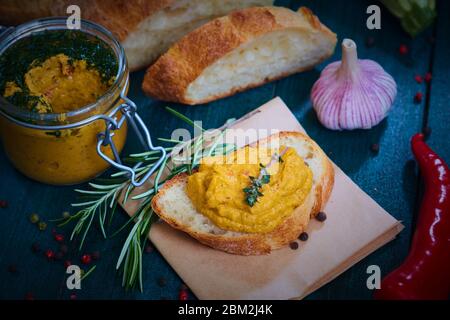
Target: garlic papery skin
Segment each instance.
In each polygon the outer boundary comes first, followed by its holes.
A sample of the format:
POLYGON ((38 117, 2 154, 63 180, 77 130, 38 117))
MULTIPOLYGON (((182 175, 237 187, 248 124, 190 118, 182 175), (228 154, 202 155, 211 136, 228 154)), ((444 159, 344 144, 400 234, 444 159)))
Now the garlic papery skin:
POLYGON ((357 47, 354 41, 350 39, 344 39, 342 43, 342 61, 333 62, 324 69, 312 89, 311 96, 312 103, 320 122, 326 127, 333 130, 369 129, 381 122, 387 115, 395 99, 397 92, 397 87, 395 81, 377 62, 370 60, 359 60, 357 56, 357 47))

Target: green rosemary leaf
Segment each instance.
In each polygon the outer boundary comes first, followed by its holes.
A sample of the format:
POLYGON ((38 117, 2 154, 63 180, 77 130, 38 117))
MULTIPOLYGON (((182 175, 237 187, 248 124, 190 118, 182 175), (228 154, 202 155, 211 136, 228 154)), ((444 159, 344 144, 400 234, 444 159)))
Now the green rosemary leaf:
MULTIPOLYGON (((99 220, 99 224, 101 232, 104 238, 106 238, 106 233, 104 227, 104 222, 106 215, 106 208, 100 208, 99 212, 98 216, 99 220)), ((100 204, 100 207, 101 207, 106 203, 102 202, 104 203, 100 204)))
POLYGON ((193 121, 184 115, 169 107, 166 107, 165 109, 175 116, 191 126, 199 129, 202 131, 204 131, 204 129, 193 121))
POLYGON ((159 184, 160 179, 163 172, 166 166, 167 160, 169 158, 165 157, 160 167, 154 180, 154 189, 155 195, 158 192, 159 184))
POLYGON ((171 139, 163 138, 157 138, 158 140, 163 142, 174 143, 179 144, 177 143, 182 143, 183 141, 171 139))
POLYGON ((126 254, 126 256, 124 264, 123 274, 122 283, 122 287, 123 287, 127 288, 126 283, 126 279, 125 275, 129 274, 129 264, 131 252, 132 251, 127 249, 126 254))
POLYGON ((121 184, 104 185, 95 184, 93 183, 89 183, 90 186, 95 189, 104 190, 111 190, 121 185, 121 184))
POLYGON ((193 169, 197 166, 197 165, 199 161, 201 151, 202 153, 202 149, 201 147, 203 143, 204 140, 203 135, 201 135, 195 140, 194 147, 194 154, 192 158, 190 166, 188 166, 189 175, 190 174, 191 174, 193 169))
POLYGON ((126 203, 130 194, 134 188, 135 187, 131 184, 129 184, 126 190, 123 201, 124 205, 126 203))
POLYGON ((143 270, 142 263, 142 250, 138 250, 139 258, 138 257, 139 265, 138 264, 139 272, 139 288, 142 293, 143 291, 143 281, 142 268, 143 270))
POLYGON ((133 238, 133 237, 137 230, 141 221, 139 216, 138 220, 133 227, 130 232, 124 244, 121 252, 119 256, 118 263, 117 261, 116 269, 119 269, 124 257, 133 238))
POLYGON ((118 201, 115 200, 117 196, 116 197, 116 193, 111 201, 112 207, 110 204, 110 214, 108 222, 108 227, 110 227, 114 217, 117 210, 118 201))
POLYGON ((151 189, 150 189, 145 192, 138 195, 132 197, 132 200, 139 200, 147 197, 154 194, 155 192, 154 188, 153 188, 151 189))
POLYGON ((101 190, 103 191, 86 190, 76 189, 73 191, 83 194, 100 195, 108 193, 107 189, 106 191, 101 190))
MULTIPOLYGON (((94 220, 95 213, 94 211, 94 214, 92 214, 90 215, 90 219, 88 223, 85 227, 85 230, 81 239, 79 249, 81 250, 83 246, 85 240, 89 230, 92 224, 93 218, 94 220)), ((80 221, 82 221, 81 219, 80 221)))
POLYGON ((86 202, 78 203, 71 204, 72 207, 78 207, 87 206, 98 203, 98 200, 95 200, 86 202))
POLYGON ((96 265, 93 266, 85 273, 84 274, 80 279, 81 281, 88 277, 96 268, 96 265))
POLYGON ((139 263, 137 259, 138 258, 137 253, 138 250, 137 249, 138 242, 136 241, 136 237, 134 236, 132 240, 131 249, 132 254, 131 257, 132 257, 131 262, 132 267, 131 270, 131 274, 128 281, 128 285, 129 287, 133 287, 133 284, 135 280, 138 271, 138 267, 139 263))
MULTIPOLYGON (((157 150, 150 150, 152 151, 141 152, 143 153, 130 154, 129 157, 136 158, 143 158, 151 155, 158 154, 161 152, 157 150)), ((171 150, 172 150, 171 146, 170 148, 165 148, 166 151, 171 150)))

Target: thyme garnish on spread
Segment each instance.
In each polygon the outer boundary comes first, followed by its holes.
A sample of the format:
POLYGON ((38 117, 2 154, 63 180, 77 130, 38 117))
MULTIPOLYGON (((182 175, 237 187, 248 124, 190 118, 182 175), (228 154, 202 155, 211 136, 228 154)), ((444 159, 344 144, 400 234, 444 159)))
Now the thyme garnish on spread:
POLYGON ((248 176, 251 181, 251 185, 243 189, 243 190, 246 195, 246 202, 251 208, 255 205, 258 200, 258 197, 263 196, 261 190, 264 184, 268 184, 270 181, 270 175, 267 169, 276 161, 282 162, 282 156, 286 153, 287 149, 286 147, 279 155, 276 153, 271 157, 271 161, 266 166, 260 163, 260 172, 258 177, 248 176))
POLYGON ((271 175, 267 174, 266 167, 261 164, 260 165, 261 168, 260 175, 258 178, 252 176, 248 176, 251 181, 251 185, 250 186, 243 189, 243 190, 246 194, 246 201, 249 206, 252 207, 256 204, 258 197, 263 196, 263 194, 261 191, 262 187, 264 184, 268 184, 270 181, 270 176, 271 175))

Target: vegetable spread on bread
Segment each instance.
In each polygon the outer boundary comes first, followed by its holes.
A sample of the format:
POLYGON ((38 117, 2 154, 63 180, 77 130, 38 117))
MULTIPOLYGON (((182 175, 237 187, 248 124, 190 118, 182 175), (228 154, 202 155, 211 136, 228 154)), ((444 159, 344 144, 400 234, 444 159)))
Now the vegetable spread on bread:
POLYGON ((213 248, 235 254, 246 255, 269 254, 272 250, 282 248, 298 238, 306 228, 311 218, 316 216, 323 208, 328 200, 334 183, 334 170, 332 164, 317 144, 307 136, 298 132, 281 132, 259 141, 253 145, 244 147, 226 155, 206 157, 201 160, 199 168, 191 174, 185 173, 180 174, 167 181, 152 200, 152 209, 168 224, 187 233, 199 241, 213 248))
MULTIPOLYGON (((246 147, 226 156, 220 156, 203 159, 198 171, 189 177, 186 190, 189 197, 198 211, 209 218, 216 225, 222 229, 230 231, 264 233, 272 231, 300 205, 304 202, 312 187, 312 172, 293 148, 288 148, 281 160, 269 167, 265 181, 261 179, 261 188, 258 199, 254 205, 250 206, 247 200, 246 194, 243 190, 247 190, 251 177, 255 182, 260 172, 261 166, 271 161, 272 154, 281 152, 266 148, 256 148, 246 147)), ((280 150, 286 148, 282 146, 280 150)))

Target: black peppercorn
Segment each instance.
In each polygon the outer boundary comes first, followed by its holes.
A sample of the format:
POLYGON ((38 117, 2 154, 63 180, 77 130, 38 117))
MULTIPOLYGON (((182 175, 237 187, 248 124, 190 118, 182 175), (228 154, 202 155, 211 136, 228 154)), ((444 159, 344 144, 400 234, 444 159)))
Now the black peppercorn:
POLYGON ((93 259, 95 260, 99 260, 101 255, 100 256, 100 252, 99 251, 95 251, 91 254, 93 259))
POLYGON ((63 244, 61 244, 59 248, 60 252, 62 252, 64 254, 68 253, 69 249, 67 245, 63 244))
POLYGON ((158 284, 161 288, 162 287, 166 286, 167 282, 165 278, 164 277, 160 277, 158 280, 158 284))
POLYGON ((13 274, 17 273, 17 266, 13 264, 11 265, 9 265, 8 268, 8 272, 13 274))
POLYGON ((302 232, 299 237, 299 240, 303 241, 307 241, 309 236, 308 237, 308 233, 304 232, 302 232))
POLYGON ((62 260, 64 256, 64 253, 60 251, 58 251, 55 255, 55 260, 62 260))
POLYGON ((327 218, 326 214, 323 212, 319 212, 316 216, 315 218, 320 222, 322 222, 326 220, 327 218))
POLYGON ((371 145, 371 148, 370 148, 373 153, 378 154, 379 152, 380 147, 379 144, 375 143, 371 145))
POLYGON ((153 252, 153 246, 151 244, 147 244, 145 248, 145 253, 148 253, 146 254, 153 252))
POLYGON ((294 250, 298 249, 299 245, 298 243, 294 241, 295 242, 291 242, 289 245, 292 250, 294 250))
POLYGON ((33 243, 31 248, 32 252, 37 253, 40 251, 40 247, 39 243, 35 242, 36 243, 33 243))
POLYGON ((374 46, 375 44, 375 38, 370 36, 365 39, 365 44, 367 48, 370 48, 374 46))

